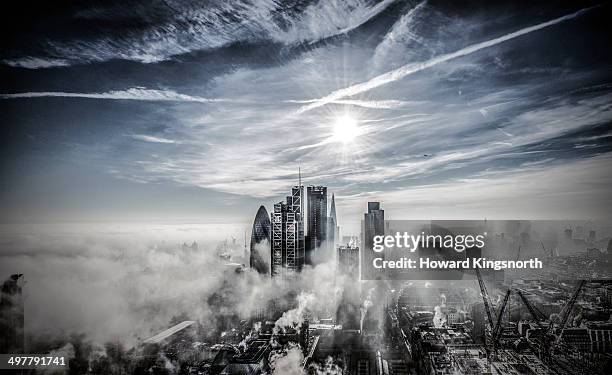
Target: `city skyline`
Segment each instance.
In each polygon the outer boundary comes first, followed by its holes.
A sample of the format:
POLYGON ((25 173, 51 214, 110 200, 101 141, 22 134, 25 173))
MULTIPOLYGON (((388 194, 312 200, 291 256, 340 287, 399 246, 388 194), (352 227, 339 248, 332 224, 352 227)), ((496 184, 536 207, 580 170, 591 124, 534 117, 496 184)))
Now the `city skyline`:
POLYGON ((391 375, 612 374, 612 35, 609 31, 612 2, 555 0, 523 2, 508 0, 152 0, 17 2, 0 14, 0 308, 0 367, 27 373, 203 375, 391 375))

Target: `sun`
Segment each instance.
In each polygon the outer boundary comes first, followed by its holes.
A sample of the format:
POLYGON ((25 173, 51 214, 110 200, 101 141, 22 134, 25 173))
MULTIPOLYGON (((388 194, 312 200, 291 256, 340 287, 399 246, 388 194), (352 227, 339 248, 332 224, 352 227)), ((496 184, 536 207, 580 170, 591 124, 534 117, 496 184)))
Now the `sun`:
POLYGON ((361 131, 355 119, 348 115, 344 115, 337 118, 333 125, 333 131, 332 140, 339 143, 347 144, 352 142, 360 135, 361 131))

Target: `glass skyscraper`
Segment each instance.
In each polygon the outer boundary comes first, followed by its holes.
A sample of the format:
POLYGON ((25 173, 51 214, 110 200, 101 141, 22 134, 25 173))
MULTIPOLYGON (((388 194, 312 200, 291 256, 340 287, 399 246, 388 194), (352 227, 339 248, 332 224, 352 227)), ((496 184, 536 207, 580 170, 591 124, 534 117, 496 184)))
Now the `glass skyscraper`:
POLYGON ((271 255, 271 276, 288 275, 288 276, 302 270, 305 260, 304 224, 302 215, 303 209, 303 186, 301 184, 292 188, 291 195, 286 197, 286 202, 280 202, 275 204, 271 222, 271 236, 272 240, 271 255))
POLYGON ((311 265, 318 260, 317 252, 325 250, 320 247, 327 241, 327 187, 323 186, 309 186, 307 189, 307 199, 308 215, 307 219, 308 223, 308 247, 306 253, 306 263, 311 265))
POLYGON ((380 209, 380 202, 368 202, 368 212, 364 214, 364 218, 362 230, 363 239, 362 237, 363 250, 361 253, 361 273, 362 279, 373 279, 374 277, 372 262, 375 257, 379 257, 384 258, 384 253, 375 254, 373 250, 373 240, 375 235, 384 235, 384 210, 380 209))
POLYGON ((269 261, 268 261, 270 252, 271 240, 271 222, 266 208, 262 205, 258 210, 252 227, 250 247, 250 267, 262 274, 266 274, 270 272, 269 261))

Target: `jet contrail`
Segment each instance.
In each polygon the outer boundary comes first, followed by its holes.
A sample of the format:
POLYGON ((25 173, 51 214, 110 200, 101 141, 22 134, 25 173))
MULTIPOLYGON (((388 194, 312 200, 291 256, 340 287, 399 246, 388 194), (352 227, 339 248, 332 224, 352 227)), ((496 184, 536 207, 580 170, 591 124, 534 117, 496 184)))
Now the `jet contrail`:
POLYGON ((111 100, 129 100, 152 101, 175 101, 205 103, 220 102, 229 101, 226 99, 213 99, 187 95, 168 90, 158 90, 139 87, 135 88, 130 88, 126 90, 121 90, 98 93, 55 92, 32 92, 16 93, 0 94, 0 99, 38 98, 48 97, 71 98, 106 99, 111 100))
POLYGON ((365 92, 375 88, 401 79, 407 76, 452 59, 468 55, 478 51, 544 28, 575 18, 592 9, 601 6, 597 5, 592 7, 582 9, 573 13, 542 23, 522 29, 500 37, 469 46, 452 53, 441 55, 424 62, 410 63, 396 69, 377 76, 365 82, 357 84, 341 89, 332 92, 326 96, 315 100, 313 103, 300 107, 297 112, 299 114, 322 106, 341 99, 365 92))

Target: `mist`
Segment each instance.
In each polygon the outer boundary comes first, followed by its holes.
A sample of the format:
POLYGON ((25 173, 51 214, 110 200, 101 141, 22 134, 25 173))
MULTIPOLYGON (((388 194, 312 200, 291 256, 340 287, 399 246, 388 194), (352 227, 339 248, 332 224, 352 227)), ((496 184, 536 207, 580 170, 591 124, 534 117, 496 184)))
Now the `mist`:
POLYGON ((278 328, 299 326, 305 313, 323 317, 334 316, 343 290, 344 276, 336 274, 333 259, 313 267, 306 267, 296 279, 280 282, 241 265, 246 258, 237 257, 229 261, 218 257, 219 241, 207 241, 196 231, 187 231, 177 226, 154 235, 149 230, 112 232, 91 230, 85 232, 69 231, 53 235, 43 231, 21 232, 11 236, 3 235, 0 274, 6 277, 15 272, 24 273, 25 332, 31 340, 48 339, 65 339, 71 335, 81 335, 93 343, 101 346, 109 342, 120 343, 128 349, 175 323, 177 319, 195 320, 212 333, 224 330, 224 320, 231 316, 246 320, 273 300, 288 308, 276 324, 278 328), (180 245, 197 243, 197 247, 180 245))

